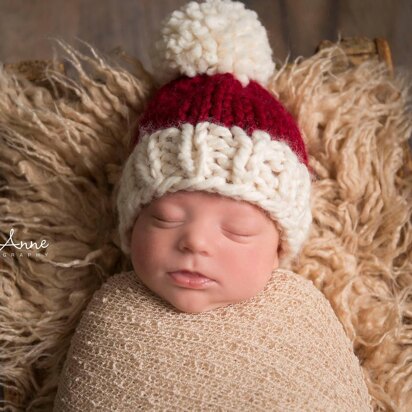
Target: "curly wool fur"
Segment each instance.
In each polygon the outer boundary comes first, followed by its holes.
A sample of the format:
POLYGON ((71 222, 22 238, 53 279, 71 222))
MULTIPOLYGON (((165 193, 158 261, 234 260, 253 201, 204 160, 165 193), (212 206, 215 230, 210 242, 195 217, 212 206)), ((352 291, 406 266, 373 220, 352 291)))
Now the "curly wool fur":
MULTIPOLYGON (((0 383, 6 394, 5 411, 50 411, 60 370, 73 332, 82 311, 95 290, 119 267, 129 267, 117 245, 116 218, 112 198, 113 187, 120 175, 120 167, 127 154, 127 141, 134 128, 135 114, 141 111, 153 84, 137 64, 128 71, 105 61, 91 48, 92 56, 84 55, 67 45, 62 44, 76 74, 74 80, 50 68, 46 75, 60 96, 55 98, 50 91, 0 67, 0 244, 6 243, 11 229, 15 229, 14 240, 27 242, 45 240, 50 245, 38 255, 10 247, 3 248, 0 257, 0 383), (11 394, 16 394, 15 402, 11 401, 11 394)), ((0 399, 0 411, 4 403, 0 399)))
POLYGON ((296 118, 306 137, 311 159, 310 163, 317 177, 313 189, 312 210, 314 222, 311 235, 292 270, 314 281, 329 300, 351 339, 364 368, 369 389, 375 401, 375 411, 410 412, 412 403, 412 331, 411 327, 412 301, 412 172, 408 140, 412 133, 410 79, 397 75, 394 79, 383 64, 368 62, 352 69, 342 51, 332 49, 279 70, 270 87, 296 118), (347 68, 343 73, 334 74, 335 60, 347 68))
POLYGON ((266 31, 259 20, 255 12, 246 9, 243 3, 224 0, 208 0, 203 3, 191 2, 173 13, 164 21, 160 40, 156 42, 152 57, 155 76, 159 83, 164 84, 177 77, 181 74, 193 77, 198 74, 232 73, 245 87, 252 79, 264 85, 273 73, 275 66, 272 60, 272 51, 270 47, 266 31))

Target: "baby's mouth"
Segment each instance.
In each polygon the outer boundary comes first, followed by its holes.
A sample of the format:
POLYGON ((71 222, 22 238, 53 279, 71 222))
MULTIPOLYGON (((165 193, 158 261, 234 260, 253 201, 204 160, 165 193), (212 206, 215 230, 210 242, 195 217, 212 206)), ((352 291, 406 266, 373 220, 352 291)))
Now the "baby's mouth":
POLYGON ((198 272, 193 272, 185 270, 178 270, 180 271, 168 272, 168 273, 173 279, 177 283, 184 286, 193 287, 201 287, 208 284, 213 282, 213 280, 209 278, 198 272))

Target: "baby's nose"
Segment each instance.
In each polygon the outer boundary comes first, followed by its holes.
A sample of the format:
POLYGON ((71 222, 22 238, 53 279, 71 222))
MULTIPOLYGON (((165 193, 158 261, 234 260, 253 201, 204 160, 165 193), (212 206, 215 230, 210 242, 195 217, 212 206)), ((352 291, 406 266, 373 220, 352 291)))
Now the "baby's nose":
POLYGON ((196 253, 203 254, 209 254, 211 250, 215 236, 213 235, 211 225, 204 222, 198 222, 189 224, 185 227, 179 239, 179 250, 186 252, 196 253))

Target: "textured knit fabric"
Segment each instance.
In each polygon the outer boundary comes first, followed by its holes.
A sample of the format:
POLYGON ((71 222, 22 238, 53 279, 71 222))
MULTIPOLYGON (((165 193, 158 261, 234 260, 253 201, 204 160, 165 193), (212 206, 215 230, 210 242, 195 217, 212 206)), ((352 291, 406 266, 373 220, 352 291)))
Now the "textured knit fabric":
POLYGON ((370 411, 370 400, 359 363, 352 350, 351 344, 329 303, 311 282, 291 272, 276 270, 263 291, 251 299, 199 314, 190 314, 179 312, 144 286, 132 271, 118 274, 109 279, 94 295, 85 312, 73 338, 59 383, 54 411, 201 411, 370 411))
POLYGON ((308 166, 308 159, 307 152, 298 128, 293 118, 274 96, 256 82, 252 81, 245 87, 230 73, 211 76, 199 75, 193 78, 182 77, 162 87, 151 100, 139 125, 141 135, 170 127, 176 127, 183 123, 189 123, 193 125, 213 119, 214 123, 223 125, 227 127, 238 126, 251 136, 256 129, 264 131, 280 140, 284 140, 297 155, 300 161, 308 166))

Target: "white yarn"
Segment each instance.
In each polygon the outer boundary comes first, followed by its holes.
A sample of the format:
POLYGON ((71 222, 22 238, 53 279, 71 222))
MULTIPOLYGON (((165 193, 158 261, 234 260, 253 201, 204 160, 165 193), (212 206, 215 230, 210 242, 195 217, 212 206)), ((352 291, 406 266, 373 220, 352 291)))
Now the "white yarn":
POLYGON ((135 221, 143 205, 170 192, 182 190, 194 191, 198 190, 211 192, 252 203, 267 211, 281 229, 282 251, 280 255, 280 264, 285 263, 297 254, 308 234, 312 219, 310 203, 311 187, 311 178, 305 165, 300 162, 296 155, 285 142, 273 140, 267 132, 256 130, 249 136, 240 128, 236 126, 230 128, 203 121, 195 126, 188 123, 182 125, 178 128, 169 128, 144 135, 127 160, 120 182, 118 201, 120 237, 122 249, 126 254, 130 254, 130 236, 135 221))
POLYGON ((152 52, 152 58, 154 74, 159 83, 164 84, 182 75, 193 77, 200 74, 232 73, 245 87, 251 79, 266 85, 275 68, 272 58, 272 52, 265 29, 260 22, 256 12, 245 9, 244 3, 227 0, 207 0, 203 3, 191 2, 171 14, 165 21, 161 30, 161 35, 152 52))

